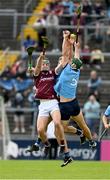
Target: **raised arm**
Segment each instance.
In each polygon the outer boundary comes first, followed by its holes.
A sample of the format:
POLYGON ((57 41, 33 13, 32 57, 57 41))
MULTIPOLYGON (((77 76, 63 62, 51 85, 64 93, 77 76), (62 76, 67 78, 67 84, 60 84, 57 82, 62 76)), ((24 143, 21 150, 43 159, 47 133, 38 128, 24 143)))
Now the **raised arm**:
POLYGON ((59 59, 59 61, 57 67, 55 69, 55 74, 57 75, 61 72, 65 65, 65 63, 63 59, 65 57, 61 56, 59 59))
POLYGON ((77 44, 75 41, 74 45, 75 49, 74 58, 79 59, 80 59, 80 43, 78 42, 77 44))
POLYGON ((62 56, 64 56, 68 57, 68 52, 70 45, 69 41, 70 31, 66 31, 68 30, 64 31, 63 32, 63 37, 62 50, 62 56))
POLYGON ((44 61, 45 56, 43 55, 43 51, 38 58, 37 61, 37 63, 34 69, 34 75, 37 76, 38 76, 41 70, 42 64, 43 59, 44 61))
POLYGON ((70 34, 69 42, 70 44, 69 53, 69 57, 70 63, 72 58, 73 58, 73 53, 74 55, 73 51, 73 47, 76 40, 76 35, 74 34, 70 34))
POLYGON ((77 44, 76 42, 74 43, 75 49, 75 53, 73 59, 72 57, 71 65, 73 69, 80 69, 83 64, 80 58, 80 46, 79 41, 77 44))
POLYGON ((63 31, 63 36, 62 51, 62 55, 59 59, 57 67, 55 69, 55 73, 58 75, 66 64, 68 63, 68 56, 69 58, 68 53, 69 47, 69 43, 68 38, 69 40, 70 32, 68 31, 63 31))
POLYGON ((76 37, 74 34, 70 34, 70 32, 68 31, 64 31, 63 33, 63 37, 62 50, 62 54, 64 58, 64 60, 66 63, 70 63, 73 56, 73 45, 75 41, 76 37))

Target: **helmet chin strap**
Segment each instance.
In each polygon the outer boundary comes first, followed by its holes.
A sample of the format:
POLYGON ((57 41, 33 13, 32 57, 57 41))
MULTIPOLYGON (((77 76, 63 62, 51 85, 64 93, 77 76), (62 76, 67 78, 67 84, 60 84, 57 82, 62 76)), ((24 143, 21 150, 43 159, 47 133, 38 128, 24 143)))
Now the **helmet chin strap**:
POLYGON ((41 70, 44 72, 48 72, 50 70, 41 70))

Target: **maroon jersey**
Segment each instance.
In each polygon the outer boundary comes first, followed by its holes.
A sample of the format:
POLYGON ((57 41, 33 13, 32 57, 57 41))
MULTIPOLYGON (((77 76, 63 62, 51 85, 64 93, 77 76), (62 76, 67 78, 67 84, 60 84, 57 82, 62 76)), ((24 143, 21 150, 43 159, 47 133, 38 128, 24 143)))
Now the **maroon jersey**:
POLYGON ((35 98, 40 99, 55 99, 56 97, 55 90, 54 92, 55 77, 55 72, 50 70, 51 71, 41 71, 39 75, 34 77, 35 81, 35 86, 37 90, 37 92, 35 96, 35 98))

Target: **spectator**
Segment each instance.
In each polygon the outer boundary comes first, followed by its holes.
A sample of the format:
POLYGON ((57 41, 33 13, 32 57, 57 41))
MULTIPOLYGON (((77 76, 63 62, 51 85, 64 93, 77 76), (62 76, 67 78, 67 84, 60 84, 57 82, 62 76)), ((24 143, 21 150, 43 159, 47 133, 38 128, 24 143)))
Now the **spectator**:
POLYGON ((37 30, 38 36, 38 45, 37 50, 40 51, 41 51, 43 47, 43 43, 42 36, 46 36, 46 15, 43 15, 40 19, 39 17, 39 21, 38 19, 33 25, 33 28, 37 30))
POLYGON ((58 46, 58 30, 59 20, 57 16, 56 16, 54 11, 50 12, 51 13, 47 16, 46 20, 47 30, 47 35, 49 42, 50 46, 52 47, 54 51, 59 51, 58 46))
POLYGON ((85 63, 88 67, 90 64, 90 54, 89 56, 90 52, 90 49, 88 45, 84 45, 84 48, 82 49, 82 53, 85 53, 85 56, 84 54, 82 58, 84 65, 85 63))
POLYGON ((69 0, 63 0, 62 3, 62 4, 65 8, 66 6, 68 10, 68 14, 72 14, 74 12, 75 8, 73 1, 69 0))
POLYGON ((102 3, 103 2, 97 1, 94 3, 94 11, 96 15, 99 15, 98 19, 102 17, 100 16, 104 16, 104 11, 102 3))
POLYGON ((92 37, 95 41, 95 43, 100 45, 102 43, 104 34, 103 30, 103 26, 105 26, 101 23, 96 21, 95 28, 95 32, 93 36, 92 37))
POLYGON ((11 70, 10 66, 7 65, 1 75, 2 78, 6 80, 7 79, 11 79, 12 77, 11 70))
POLYGON ((20 60, 16 62, 12 65, 11 70, 12 75, 15 76, 16 75, 20 65, 22 64, 22 61, 20 60))
POLYGON ((63 0, 61 3, 63 10, 62 8, 63 12, 62 10, 62 16, 60 18, 60 24, 63 25, 71 25, 72 16, 71 16, 73 13, 75 9, 74 3, 70 0, 63 0), (68 16, 65 16, 66 15, 68 16))
POLYGON ((36 46, 36 42, 33 40, 32 40, 30 35, 27 35, 27 36, 22 45, 22 52, 25 52, 28 47, 31 46, 36 46))
POLYGON ((17 75, 17 79, 13 79, 13 83, 14 89, 16 92, 19 91, 24 91, 28 89, 32 84, 32 79, 24 79, 22 75, 24 75, 22 74, 18 76, 17 75))
POLYGON ((91 64, 97 68, 95 69, 101 69, 101 64, 104 63, 104 57, 103 53, 100 49, 96 48, 94 48, 91 52, 91 64))
POLYGON ((25 131, 24 120, 24 112, 21 110, 23 107, 24 98, 22 94, 23 93, 17 92, 14 99, 13 103, 13 107, 16 108, 17 108, 17 110, 14 115, 14 120, 15 126, 13 132, 14 133, 19 133, 20 131, 20 127, 21 129, 21 133, 25 133, 26 129, 25 131))
POLYGON ((43 8, 43 12, 46 16, 52 9, 50 3, 49 5, 48 3, 44 9, 43 8))
MULTIPOLYGON (((85 17, 84 13, 82 13, 80 19, 80 25, 84 26, 85 24, 85 17)), ((75 27, 77 24, 77 15, 78 14, 74 13, 73 20, 71 21, 73 21, 72 23, 75 27)))
POLYGON ((110 0, 105 0, 107 12, 108 18, 110 18, 110 0))
POLYGON ((86 0, 82 0, 83 10, 83 15, 85 16, 85 20, 86 24, 91 22, 91 17, 90 16, 92 13, 92 3, 91 5, 90 1, 86 0))
MULTIPOLYGON (((59 16, 59 19, 61 15, 63 15, 64 7, 61 3, 58 3, 54 10, 55 11, 55 14, 59 16)), ((62 23, 62 22, 59 22, 62 23)), ((61 20, 60 21, 61 21, 61 20)))
POLYGON ((88 100, 84 105, 83 111, 85 116, 85 121, 86 119, 87 124, 89 127, 92 133, 94 138, 97 138, 99 126, 100 114, 100 106, 99 101, 98 103, 94 95, 91 95, 88 100))
POLYGON ((23 79, 27 79, 26 71, 26 67, 24 67, 22 62, 21 62, 18 67, 16 73, 15 77, 17 77, 15 78, 19 77, 23 79))
POLYGON ((52 0, 50 3, 50 9, 53 10, 57 10, 59 6, 60 2, 60 0, 52 0))
POLYGON ((4 89, 3 88, 2 94, 4 101, 5 108, 6 107, 11 107, 11 97, 10 99, 11 95, 11 91, 4 89))
POLYGON ((101 84, 101 78, 99 77, 98 76, 96 71, 94 70, 92 71, 91 71, 90 75, 90 79, 88 81, 88 85, 87 83, 88 89, 88 91, 89 95, 94 94, 96 97, 97 95, 98 100, 99 99, 100 91, 99 93, 99 88, 101 84))

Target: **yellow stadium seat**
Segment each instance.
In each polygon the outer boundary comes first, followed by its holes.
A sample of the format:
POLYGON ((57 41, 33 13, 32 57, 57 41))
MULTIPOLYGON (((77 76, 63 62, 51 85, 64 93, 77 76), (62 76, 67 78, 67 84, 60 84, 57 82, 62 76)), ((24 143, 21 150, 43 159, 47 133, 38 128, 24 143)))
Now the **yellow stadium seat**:
MULTIPOLYGON (((10 54, 8 53, 0 59, 0 73, 4 70, 7 65, 11 67, 15 62, 17 59, 19 55, 17 54, 10 54)), ((3 50, 2 53, 3 55, 3 50)), ((0 54, 1 56, 1 51, 0 54)))
MULTIPOLYGON (((29 19, 27 23, 27 25, 31 25, 31 27, 34 23, 35 22, 42 16, 37 16, 34 14, 37 14, 38 12, 38 14, 42 12, 42 11, 48 3, 52 1, 53 0, 44 0, 46 1, 42 0, 41 0, 38 5, 34 10, 32 15, 29 19)), ((35 30, 32 28, 28 27, 24 29, 24 37, 26 37, 29 33, 30 35, 32 38, 32 39, 37 40, 38 38, 38 36, 36 30, 35 30)))

